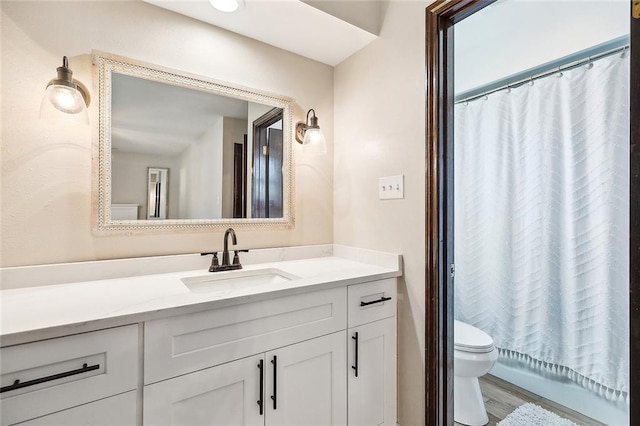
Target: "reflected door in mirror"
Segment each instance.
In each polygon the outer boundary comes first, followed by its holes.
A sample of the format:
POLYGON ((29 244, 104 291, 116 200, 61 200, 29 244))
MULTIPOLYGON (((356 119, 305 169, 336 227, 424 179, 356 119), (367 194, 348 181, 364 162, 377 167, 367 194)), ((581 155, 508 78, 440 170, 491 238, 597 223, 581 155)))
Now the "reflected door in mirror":
POLYGON ((167 198, 168 188, 168 180, 169 168, 157 168, 149 167, 148 172, 148 208, 147 219, 167 219, 168 211, 168 202, 167 198))
POLYGON ((283 152, 282 110, 275 108, 254 121, 253 172, 252 197, 252 218, 272 218, 282 217, 283 211, 283 187, 282 176, 283 152))

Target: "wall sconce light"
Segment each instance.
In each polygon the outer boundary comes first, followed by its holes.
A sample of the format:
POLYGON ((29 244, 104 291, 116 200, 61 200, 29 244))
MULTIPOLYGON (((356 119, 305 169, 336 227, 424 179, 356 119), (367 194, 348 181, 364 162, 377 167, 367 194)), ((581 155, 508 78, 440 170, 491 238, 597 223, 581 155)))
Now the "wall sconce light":
POLYGON ((296 141, 302 144, 304 151, 322 155, 326 154, 327 151, 325 138, 318 124, 318 120, 314 110, 310 109, 307 114, 306 118, 306 122, 298 122, 296 125, 296 141), (312 117, 309 116, 313 113, 312 117))
POLYGON ((83 84, 72 78, 73 73, 68 66, 68 58, 64 56, 62 66, 57 68, 57 77, 48 83, 41 106, 41 117, 43 108, 49 102, 58 110, 68 114, 77 114, 81 113, 85 115, 88 123, 87 107, 90 103, 90 97, 88 91, 83 84))

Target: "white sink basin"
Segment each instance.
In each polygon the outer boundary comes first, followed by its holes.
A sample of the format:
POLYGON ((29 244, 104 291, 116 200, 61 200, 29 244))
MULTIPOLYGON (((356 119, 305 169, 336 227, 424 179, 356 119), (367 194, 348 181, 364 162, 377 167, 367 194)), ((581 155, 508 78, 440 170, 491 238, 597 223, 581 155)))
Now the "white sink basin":
POLYGON ((207 275, 192 277, 187 277, 180 280, 194 293, 204 293, 216 290, 220 290, 227 286, 240 287, 245 287, 268 284, 275 284, 298 279, 299 277, 280 270, 275 268, 267 268, 269 269, 247 270, 237 270, 211 273, 207 275))

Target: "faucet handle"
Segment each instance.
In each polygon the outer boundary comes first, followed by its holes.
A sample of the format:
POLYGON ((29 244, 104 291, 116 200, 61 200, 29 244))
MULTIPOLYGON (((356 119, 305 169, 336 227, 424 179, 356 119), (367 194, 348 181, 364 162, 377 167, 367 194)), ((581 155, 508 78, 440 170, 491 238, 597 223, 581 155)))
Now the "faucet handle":
POLYGON ((201 256, 209 255, 213 255, 211 266, 210 265, 209 271, 212 272, 216 269, 215 268, 219 266, 218 255, 218 253, 216 252, 207 252, 205 253, 201 253, 201 256))
POLYGON ((244 249, 240 250, 234 250, 233 265, 240 265, 239 252, 249 252, 249 250, 247 249, 244 249))

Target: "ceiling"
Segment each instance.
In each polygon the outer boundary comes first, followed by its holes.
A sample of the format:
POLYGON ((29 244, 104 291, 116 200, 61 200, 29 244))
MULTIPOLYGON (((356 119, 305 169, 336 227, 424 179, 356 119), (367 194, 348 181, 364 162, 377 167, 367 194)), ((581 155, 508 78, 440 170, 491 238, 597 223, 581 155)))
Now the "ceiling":
POLYGON ((297 0, 242 0, 239 9, 232 13, 224 13, 212 8, 207 0, 182 1, 170 0, 142 0, 148 3, 228 30, 329 65, 335 66, 368 44, 376 38, 380 28, 381 2, 373 0, 347 1, 318 0, 305 2, 297 0))

